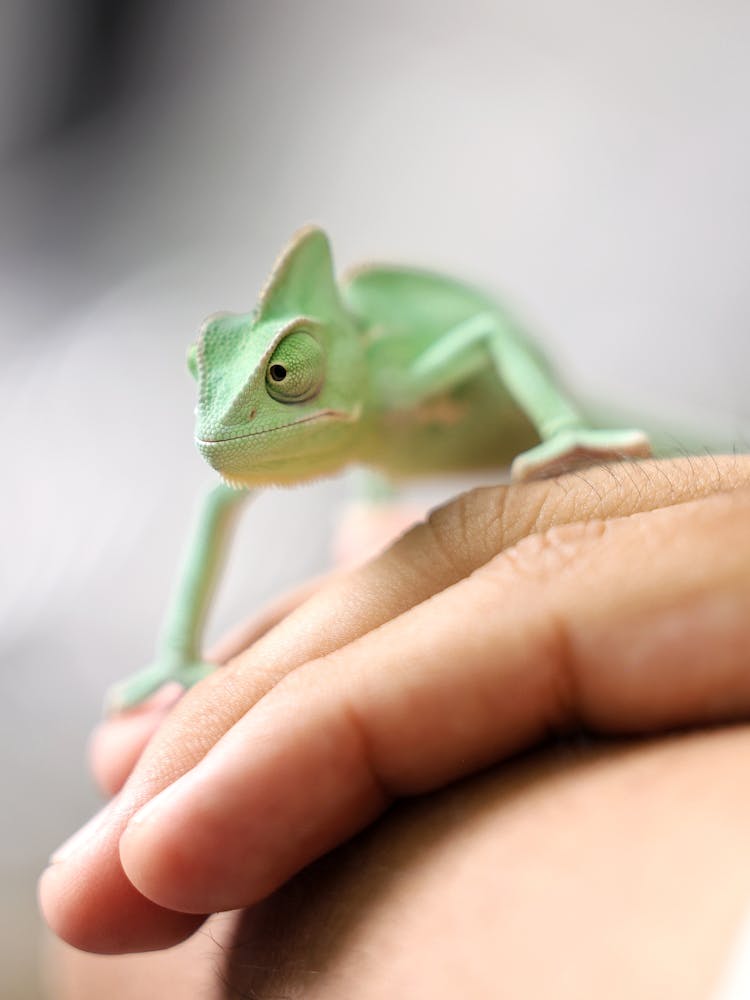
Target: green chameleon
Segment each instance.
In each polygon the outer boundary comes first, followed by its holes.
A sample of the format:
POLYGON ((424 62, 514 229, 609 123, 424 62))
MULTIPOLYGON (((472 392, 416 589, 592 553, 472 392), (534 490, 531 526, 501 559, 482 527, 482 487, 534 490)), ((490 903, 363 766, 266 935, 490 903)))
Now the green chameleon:
POLYGON ((549 475, 596 461, 650 454, 649 440, 641 431, 591 429, 576 406, 561 392, 547 366, 513 318, 495 302, 469 286, 439 274, 390 266, 364 266, 336 284, 328 238, 316 227, 301 229, 279 258, 253 314, 215 314, 206 320, 187 360, 199 388, 196 433, 197 448, 223 480, 206 498, 150 667, 117 685, 108 696, 111 711, 135 706, 170 679, 188 687, 216 668, 201 660, 201 632, 236 511, 255 487, 298 482, 331 474, 354 462, 391 478, 508 466, 514 481, 549 475))

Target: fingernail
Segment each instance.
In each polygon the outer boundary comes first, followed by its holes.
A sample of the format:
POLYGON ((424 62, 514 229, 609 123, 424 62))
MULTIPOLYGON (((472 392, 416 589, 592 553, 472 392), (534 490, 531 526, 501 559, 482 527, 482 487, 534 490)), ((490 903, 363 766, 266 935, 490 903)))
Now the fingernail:
POLYGON ((60 845, 51 855, 49 859, 49 864, 57 864, 67 860, 87 844, 94 840, 101 829, 106 825, 114 800, 98 812, 77 831, 60 845))

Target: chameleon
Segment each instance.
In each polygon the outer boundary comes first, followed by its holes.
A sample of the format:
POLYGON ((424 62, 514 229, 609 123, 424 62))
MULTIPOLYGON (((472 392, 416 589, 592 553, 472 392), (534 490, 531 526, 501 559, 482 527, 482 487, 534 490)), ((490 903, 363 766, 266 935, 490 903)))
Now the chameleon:
POLYGON ((488 295, 450 276, 412 268, 372 264, 358 267, 337 283, 329 240, 322 229, 309 225, 298 232, 279 257, 252 313, 216 313, 206 319, 188 355, 188 367, 198 383, 195 435, 198 450, 221 479, 204 500, 150 666, 116 685, 107 696, 110 712, 136 706, 169 680, 188 688, 217 668, 201 659, 201 633, 237 512, 244 501, 262 487, 294 484, 333 474, 351 464, 361 465, 388 479, 510 466, 512 481, 553 475, 591 463, 650 455, 649 436, 637 429, 615 430, 594 428, 560 386, 539 349, 510 312, 488 295))

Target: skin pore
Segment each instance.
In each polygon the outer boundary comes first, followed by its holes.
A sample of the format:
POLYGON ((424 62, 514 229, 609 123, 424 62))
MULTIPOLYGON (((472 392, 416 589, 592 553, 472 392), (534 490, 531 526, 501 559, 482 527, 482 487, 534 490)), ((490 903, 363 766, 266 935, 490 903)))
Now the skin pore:
MULTIPOLYGON (((475 491, 438 511, 379 558, 327 584, 225 668, 189 692, 163 721, 110 809, 46 872, 42 902, 53 929, 77 946, 107 952, 163 948, 187 936, 210 910, 246 907, 288 884, 242 918, 217 918, 225 928, 238 919, 254 965, 279 967, 277 948, 262 927, 284 926, 292 970, 333 968, 327 988, 295 984, 289 995, 336 997, 331 981, 351 984, 339 996, 386 996, 388 987, 427 972, 418 947, 430 938, 429 920, 455 921, 458 912, 474 915, 453 929, 455 975, 477 974, 488 990, 502 957, 506 974, 540 976, 543 962, 520 959, 538 924, 540 951, 556 969, 573 947, 571 901, 580 897, 581 932, 613 935, 646 949, 648 926, 671 970, 678 947, 668 947, 674 922, 710 947, 688 949, 701 992, 675 994, 703 996, 725 953, 748 891, 738 845, 746 839, 746 815, 737 792, 748 737, 742 728, 622 749, 553 750, 548 757, 502 767, 415 802, 399 804, 374 828, 288 883, 295 871, 367 824, 393 800, 430 791, 570 731, 623 736, 744 718, 750 710, 748 536, 750 461, 735 456, 597 468, 549 482, 475 491), (378 894, 367 880, 368 862, 378 878, 398 867, 410 892, 378 894), (321 919, 312 902, 300 907, 299 885, 319 906, 352 896, 347 917, 321 919), (404 921, 404 941, 413 935, 414 950, 405 953, 384 933, 391 919, 404 921), (574 865, 576 891, 550 875, 574 865), (536 864, 551 851, 546 878, 534 885, 536 864), (388 973, 380 995, 368 961, 388 973), (130 818, 153 797, 151 814, 128 826, 130 818), (341 925, 354 922, 366 937, 347 939, 341 925), (423 892, 428 902, 418 914, 408 908, 423 892), (571 848, 566 860, 554 855, 560 841, 571 848), (644 872, 640 895, 632 890, 636 872, 644 872), (613 879, 597 897, 605 870, 613 879), (330 934, 322 946, 312 926, 330 934), (318 949, 335 951, 333 967, 318 949), (373 890, 362 899, 360 878, 373 890)), ((441 973, 444 995, 420 981, 414 996, 454 996, 461 983, 441 973)), ((163 713, 158 707, 130 745, 130 754, 163 713)), ((592 956, 603 968, 622 959, 600 947, 592 956)), ((253 995, 254 983, 227 995, 253 995)))

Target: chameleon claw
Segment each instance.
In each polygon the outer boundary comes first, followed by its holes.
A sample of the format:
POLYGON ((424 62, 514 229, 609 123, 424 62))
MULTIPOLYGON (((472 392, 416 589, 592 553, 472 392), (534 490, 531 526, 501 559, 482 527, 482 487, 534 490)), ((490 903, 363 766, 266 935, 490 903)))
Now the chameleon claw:
POLYGON ((567 473, 597 463, 619 461, 625 458, 646 458, 652 454, 649 438, 642 432, 637 430, 614 431, 610 430, 577 430, 559 432, 550 439, 518 456, 512 463, 511 476, 513 481, 520 482, 541 478, 548 478, 567 473))
POLYGON ((216 670, 216 665, 195 661, 176 666, 166 667, 159 664, 152 665, 111 687, 105 698, 104 714, 108 717, 138 706, 166 684, 176 682, 186 690, 216 670))

